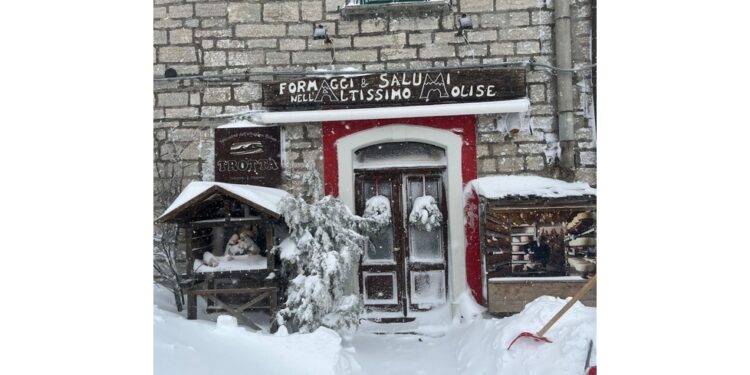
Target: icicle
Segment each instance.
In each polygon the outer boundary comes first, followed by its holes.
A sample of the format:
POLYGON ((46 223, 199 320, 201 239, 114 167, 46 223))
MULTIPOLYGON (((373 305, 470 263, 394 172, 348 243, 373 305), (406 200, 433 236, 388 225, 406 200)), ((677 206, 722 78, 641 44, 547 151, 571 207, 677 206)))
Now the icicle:
POLYGON ((379 184, 380 176, 376 176, 375 179, 375 188, 376 190, 375 195, 380 195, 379 192, 379 184))
POLYGON ((422 183, 423 196, 426 196, 426 179, 424 174, 422 177, 422 183))

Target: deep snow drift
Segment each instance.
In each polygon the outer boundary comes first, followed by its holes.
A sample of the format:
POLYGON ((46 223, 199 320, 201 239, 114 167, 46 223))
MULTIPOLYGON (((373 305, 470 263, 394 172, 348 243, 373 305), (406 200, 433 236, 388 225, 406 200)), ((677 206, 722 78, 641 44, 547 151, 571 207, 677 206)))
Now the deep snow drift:
POLYGON ((465 297, 460 304, 460 316, 451 323, 438 326, 411 327, 410 334, 378 334, 372 331, 391 331, 395 325, 366 324, 350 341, 343 341, 335 331, 321 328, 310 334, 273 335, 253 332, 234 326, 231 318, 219 323, 204 320, 190 321, 175 313, 171 293, 158 286, 155 290, 154 325, 154 374, 382 374, 532 374, 582 375, 590 338, 595 341, 591 364, 596 364, 596 309, 576 303, 545 335, 554 343, 542 344, 527 339, 518 341, 509 352, 506 348, 511 340, 522 331, 536 332, 565 304, 565 300, 552 297, 541 297, 527 305, 523 312, 504 319, 481 318, 481 307, 472 306, 465 297))

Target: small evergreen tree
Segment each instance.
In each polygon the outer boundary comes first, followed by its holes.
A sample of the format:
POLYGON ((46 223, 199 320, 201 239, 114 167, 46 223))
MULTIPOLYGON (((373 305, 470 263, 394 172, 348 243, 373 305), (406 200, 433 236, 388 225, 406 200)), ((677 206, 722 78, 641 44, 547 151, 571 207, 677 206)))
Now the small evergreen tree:
POLYGON ((359 233, 368 229, 374 222, 355 215, 338 199, 330 196, 320 197, 320 178, 314 165, 310 162, 307 166, 308 173, 302 178, 303 191, 307 192, 309 203, 301 196, 284 198, 281 203, 280 210, 289 228, 291 240, 295 246, 290 250, 282 249, 280 256, 289 281, 284 307, 277 313, 277 323, 282 324, 288 322, 299 332, 312 332, 321 325, 336 330, 351 328, 357 325, 363 309, 363 301, 358 293, 346 293, 345 286, 348 278, 357 265, 363 250, 361 246, 365 237, 359 233))

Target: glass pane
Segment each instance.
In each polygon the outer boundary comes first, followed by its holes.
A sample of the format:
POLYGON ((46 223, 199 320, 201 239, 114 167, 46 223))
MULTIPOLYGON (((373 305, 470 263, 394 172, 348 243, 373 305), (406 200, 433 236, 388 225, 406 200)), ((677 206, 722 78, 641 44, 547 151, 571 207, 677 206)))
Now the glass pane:
MULTIPOLYGON (((379 262, 388 261, 392 261, 393 257, 393 246, 394 238, 392 225, 380 232, 375 234, 371 234, 365 245, 365 261, 379 262)), ((377 183, 374 181, 366 181, 363 186, 364 198, 365 203, 370 198, 376 195, 380 195, 391 198, 391 185, 389 181, 381 181, 377 183)))
MULTIPOLYGON (((417 226, 409 223, 410 261, 415 262, 443 262, 443 256, 442 229, 438 228, 431 231, 422 230, 417 226)), ((408 178, 408 204, 410 213, 416 198, 424 195, 424 194, 433 196, 438 204, 440 195, 439 182, 439 178, 435 177, 425 178, 426 185, 423 191, 423 181, 420 175, 408 178)))
POLYGON ((445 290, 444 271, 428 271, 426 272, 411 272, 411 303, 416 304, 433 304, 445 302, 445 290))

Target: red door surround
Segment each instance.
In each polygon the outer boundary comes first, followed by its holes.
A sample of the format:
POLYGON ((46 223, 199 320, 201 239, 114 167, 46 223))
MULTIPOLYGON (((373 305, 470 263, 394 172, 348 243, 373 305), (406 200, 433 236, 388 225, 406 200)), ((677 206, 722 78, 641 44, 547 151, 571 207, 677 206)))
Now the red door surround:
MULTIPOLYGON (((338 196, 338 165, 336 143, 339 139, 358 132, 372 128, 397 124, 422 126, 450 131, 460 136, 463 142, 461 151, 462 159, 462 187, 477 177, 476 128, 476 116, 472 115, 453 116, 391 119, 323 122, 322 131, 323 145, 324 181, 324 191, 326 195, 338 196)), ((481 266, 479 243, 479 225, 475 222, 477 215, 466 212, 466 216, 471 222, 466 222, 466 265, 467 283, 477 301, 482 303, 481 266)), ((469 204, 466 209, 477 206, 469 204)))

